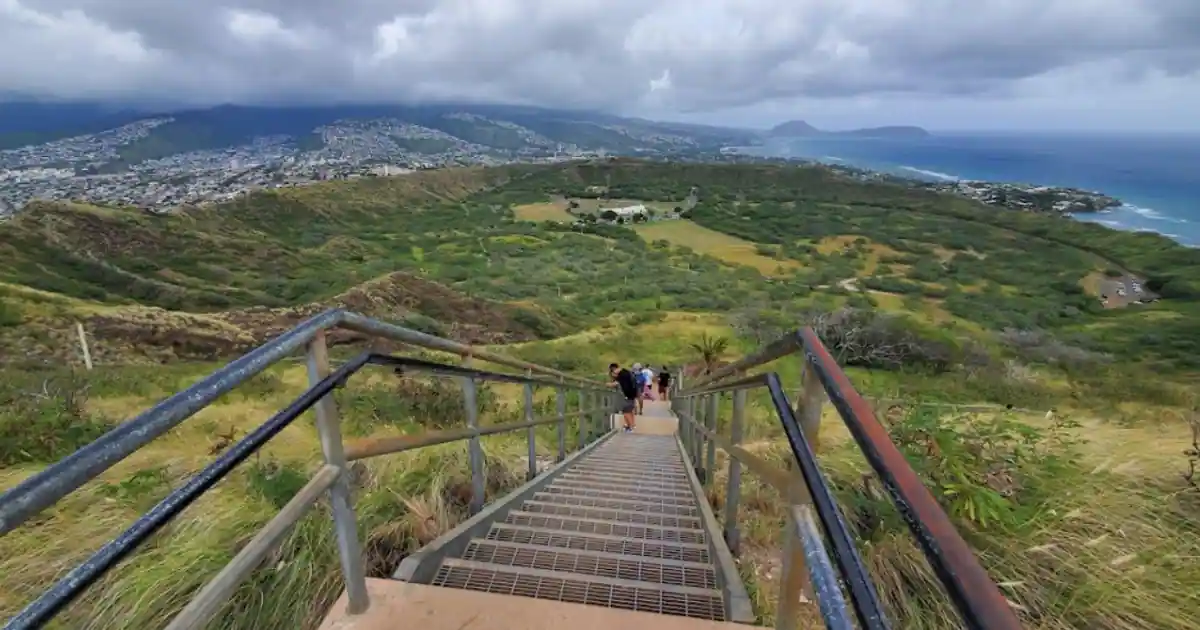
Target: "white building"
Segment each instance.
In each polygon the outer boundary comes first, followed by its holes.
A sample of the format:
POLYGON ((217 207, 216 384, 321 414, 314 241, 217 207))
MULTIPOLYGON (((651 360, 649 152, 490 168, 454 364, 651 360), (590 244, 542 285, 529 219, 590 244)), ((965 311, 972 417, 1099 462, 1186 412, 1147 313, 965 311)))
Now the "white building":
POLYGON ((606 208, 600 211, 612 211, 620 217, 630 217, 636 214, 649 214, 646 208, 643 204, 636 204, 638 205, 616 208, 606 208))

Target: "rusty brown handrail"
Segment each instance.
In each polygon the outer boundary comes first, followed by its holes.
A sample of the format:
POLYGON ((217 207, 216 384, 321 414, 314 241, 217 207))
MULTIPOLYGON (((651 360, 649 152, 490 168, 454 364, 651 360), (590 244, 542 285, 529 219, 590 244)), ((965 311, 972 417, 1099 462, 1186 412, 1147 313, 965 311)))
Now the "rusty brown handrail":
MULTIPOLYGON (((814 462, 819 439, 822 398, 829 398, 909 527, 968 628, 982 630, 1018 630, 1021 626, 1014 611, 934 498, 890 438, 871 406, 854 388, 849 379, 812 329, 807 327, 783 337, 740 360, 719 369, 676 393, 674 404, 681 421, 680 435, 700 477, 710 485, 718 446, 729 454, 729 487, 726 493, 726 540, 735 551, 740 534, 736 523, 741 469, 742 465, 785 495, 794 504, 813 502, 815 490, 828 491, 814 462), (806 489, 802 488, 796 474, 778 470, 740 447, 746 390, 757 387, 768 387, 788 436, 806 489), (803 354, 802 394, 793 414, 774 373, 745 374, 758 367, 796 353, 803 354), (731 392, 734 398, 730 438, 717 433, 718 397, 731 392)), ((786 553, 777 629, 793 629, 801 573, 796 565, 804 563, 804 554, 790 545, 786 553)), ((871 607, 854 602, 863 627, 887 627, 886 620, 872 619, 871 607)), ((829 537, 841 517, 835 505, 832 514, 823 513, 818 500, 817 511, 829 537)), ((822 611, 829 627, 845 627, 845 614, 823 607, 822 611)), ((827 574, 814 582, 829 583, 827 574)), ((870 598, 874 595, 864 592, 853 596, 870 598)), ((806 531, 797 523, 793 531, 806 531)), ((846 559, 834 556, 840 565, 846 559)))

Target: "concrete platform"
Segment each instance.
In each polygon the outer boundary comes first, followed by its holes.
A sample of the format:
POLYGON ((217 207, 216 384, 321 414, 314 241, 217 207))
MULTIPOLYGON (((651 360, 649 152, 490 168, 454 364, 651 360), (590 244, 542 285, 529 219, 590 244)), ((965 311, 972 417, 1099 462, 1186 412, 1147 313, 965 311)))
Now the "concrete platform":
POLYGON ((524 597, 493 594, 381 579, 368 579, 367 585, 372 604, 367 613, 356 616, 345 615, 346 602, 344 593, 332 607, 319 630, 394 630, 398 628, 418 628, 422 630, 654 630, 745 630, 746 626, 736 623, 711 621, 677 616, 638 612, 524 597))

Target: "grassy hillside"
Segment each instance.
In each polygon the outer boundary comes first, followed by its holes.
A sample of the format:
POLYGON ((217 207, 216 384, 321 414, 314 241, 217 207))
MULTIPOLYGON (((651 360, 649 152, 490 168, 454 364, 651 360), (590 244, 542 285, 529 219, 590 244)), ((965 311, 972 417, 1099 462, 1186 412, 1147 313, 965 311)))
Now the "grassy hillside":
MULTIPOLYGON (((699 360, 693 345, 703 334, 728 338, 727 360, 800 324, 814 324, 864 394, 877 401, 895 439, 954 518, 1030 628, 1188 629, 1200 626, 1200 491, 1185 478, 1200 383, 1200 254, 1161 238, 1037 215, 998 211, 955 198, 842 180, 822 168, 676 164, 616 160, 597 163, 452 170, 256 194, 234 203, 158 217, 120 209, 44 204, 0 227, 0 488, 7 487, 319 308, 336 305, 475 343, 502 345, 505 352, 576 373, 595 375, 610 360, 676 364, 699 360), (598 197, 675 206, 695 187, 699 201, 685 218, 637 225, 572 227, 561 203, 598 197), (1165 300, 1105 310, 1096 295, 1099 278, 1118 271, 1136 273, 1165 300), (85 323, 100 369, 83 373, 73 350, 73 322, 85 323), (1031 410, 989 414, 958 414, 955 404, 1031 410)), ((230 438, 250 430, 304 388, 302 366, 284 363, 202 413, 50 512, 39 524, 0 538, 0 616, 11 612, 213 457, 230 438)), ((301 421, 69 612, 59 628, 159 626, 315 471, 319 451, 312 427, 301 421)), ((465 448, 452 446, 366 462, 355 474, 361 530, 373 575, 387 575, 402 556, 464 518, 465 448)), ((929 572, 832 411, 825 411, 821 458, 898 626, 906 628, 957 628, 929 572)), ((326 513, 317 509, 241 591, 214 628, 313 627, 341 586, 326 513)), ((349 436, 379 435, 461 424, 456 389, 382 371, 365 374, 338 394, 349 436)), ((783 502, 746 482, 743 570, 766 622, 772 612, 783 502)), ((497 493, 519 482, 522 438, 488 437, 489 489, 497 493)), ((761 398, 750 400, 749 449, 783 463, 783 437, 761 398)), ((489 421, 516 417, 519 391, 497 386, 480 395, 489 421)), ((794 360, 775 366, 789 384, 798 382, 794 360)), ((720 482, 711 501, 723 506, 720 482)))

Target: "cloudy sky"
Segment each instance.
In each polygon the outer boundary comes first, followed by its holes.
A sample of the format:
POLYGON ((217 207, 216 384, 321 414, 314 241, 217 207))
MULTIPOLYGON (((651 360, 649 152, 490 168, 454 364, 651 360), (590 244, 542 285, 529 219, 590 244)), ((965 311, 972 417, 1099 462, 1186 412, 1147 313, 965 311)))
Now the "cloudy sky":
POLYGON ((195 104, 229 102, 476 100, 597 108, 652 117, 759 126, 798 117, 829 129, 878 124, 917 124, 937 129, 1045 129, 1200 130, 1200 0, 0 0, 0 92, 32 96, 115 99, 180 100, 195 104))

